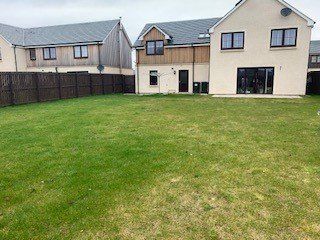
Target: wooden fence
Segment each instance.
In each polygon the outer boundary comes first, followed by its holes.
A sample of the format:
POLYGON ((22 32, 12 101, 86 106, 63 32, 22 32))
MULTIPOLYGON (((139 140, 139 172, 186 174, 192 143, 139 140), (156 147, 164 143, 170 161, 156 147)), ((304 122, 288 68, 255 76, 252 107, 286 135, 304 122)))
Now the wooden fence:
POLYGON ((0 107, 13 105, 49 101, 63 99, 75 98, 93 95, 120 93, 135 93, 135 76, 128 76, 112 74, 99 74, 77 73, 26 73, 16 72, 12 73, 7 72, 5 73, 0 73, 0 107))

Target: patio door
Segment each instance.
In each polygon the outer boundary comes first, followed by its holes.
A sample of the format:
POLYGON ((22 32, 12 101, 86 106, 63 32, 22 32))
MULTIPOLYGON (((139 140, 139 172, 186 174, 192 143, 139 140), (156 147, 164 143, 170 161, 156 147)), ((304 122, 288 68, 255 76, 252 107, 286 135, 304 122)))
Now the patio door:
POLYGON ((273 94, 274 71, 274 68, 239 68, 238 70, 237 91, 238 94, 273 94))
POLYGON ((187 70, 180 70, 179 73, 179 92, 182 93, 188 93, 189 91, 189 71, 187 70))

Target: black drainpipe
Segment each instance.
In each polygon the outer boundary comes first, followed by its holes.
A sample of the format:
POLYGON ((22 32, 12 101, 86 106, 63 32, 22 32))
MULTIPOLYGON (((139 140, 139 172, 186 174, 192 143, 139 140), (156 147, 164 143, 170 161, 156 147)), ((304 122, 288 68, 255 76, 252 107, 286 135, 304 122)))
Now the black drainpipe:
POLYGON ((193 71, 192 69, 193 75, 192 84, 193 82, 192 87, 192 94, 193 92, 194 85, 195 71, 195 48, 193 44, 192 43, 193 53, 193 60, 192 67, 193 71))
MULTIPOLYGON (((101 60, 100 47, 100 42, 97 42, 98 52, 98 63, 99 67, 101 64, 101 60)), ((102 73, 101 69, 100 71, 99 69, 100 75, 102 73)))
POLYGON ((17 60, 16 53, 16 45, 13 45, 14 49, 14 53, 15 65, 15 71, 18 72, 17 60))

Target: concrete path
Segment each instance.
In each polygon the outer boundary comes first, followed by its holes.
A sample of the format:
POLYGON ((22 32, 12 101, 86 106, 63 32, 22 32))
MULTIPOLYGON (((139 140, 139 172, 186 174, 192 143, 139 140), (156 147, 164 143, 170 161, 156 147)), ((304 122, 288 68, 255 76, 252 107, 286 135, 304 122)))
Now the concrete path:
POLYGON ((276 99, 299 99, 303 98, 301 96, 293 95, 278 95, 260 94, 236 94, 232 95, 214 95, 211 97, 216 98, 259 98, 276 99))

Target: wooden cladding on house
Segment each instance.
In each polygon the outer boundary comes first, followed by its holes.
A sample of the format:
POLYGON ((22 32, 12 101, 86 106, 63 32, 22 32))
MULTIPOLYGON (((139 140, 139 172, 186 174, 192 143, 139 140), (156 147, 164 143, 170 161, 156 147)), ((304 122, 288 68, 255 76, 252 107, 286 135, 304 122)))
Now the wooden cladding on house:
POLYGON ((98 46, 96 45, 89 45, 88 48, 88 58, 75 59, 74 55, 74 51, 73 46, 56 47, 56 59, 50 60, 44 60, 43 54, 43 50, 42 48, 38 48, 34 51, 36 51, 36 61, 33 61, 28 58, 27 61, 27 67, 39 67, 62 66, 70 66, 93 65, 98 65, 99 63, 99 55, 98 46))
POLYGON ((138 64, 162 64, 185 63, 193 63, 191 62, 200 63, 208 63, 210 58, 210 47, 208 46, 199 46, 195 47, 185 47, 165 48, 164 50, 164 54, 162 55, 154 56, 150 56, 146 54, 146 50, 137 50, 137 60, 138 64))

